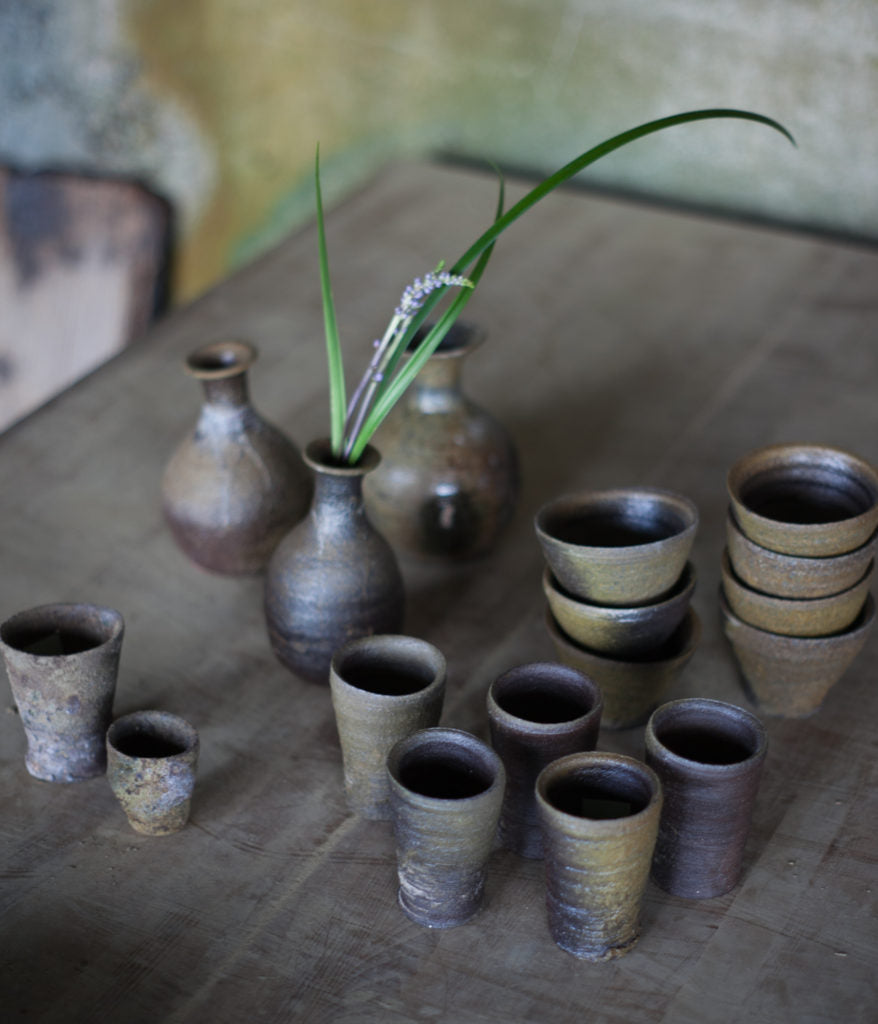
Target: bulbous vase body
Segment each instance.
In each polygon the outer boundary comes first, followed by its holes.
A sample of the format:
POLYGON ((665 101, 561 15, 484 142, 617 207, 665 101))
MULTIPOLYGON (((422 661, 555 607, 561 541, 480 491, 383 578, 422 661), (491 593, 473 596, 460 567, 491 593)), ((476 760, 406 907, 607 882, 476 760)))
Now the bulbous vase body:
POLYGON ((464 558, 484 553, 492 546, 511 517, 519 489, 518 461, 514 445, 505 428, 490 414, 463 394, 460 386, 463 361, 482 339, 474 328, 457 323, 419 373, 402 402, 385 421, 377 435, 382 453, 381 466, 365 481, 364 490, 368 513, 379 530, 400 550, 424 556, 464 558))
POLYGON ((381 458, 375 449, 368 446, 355 467, 334 463, 328 441, 317 441, 306 447, 305 460, 315 473, 315 491, 309 515, 284 538, 273 554, 268 567, 265 594, 266 623, 273 651, 287 668, 306 679, 328 682, 331 658, 336 649, 353 638, 378 633, 398 633, 402 625, 404 606, 403 582, 392 547, 370 523, 363 504, 362 491, 363 476, 375 468, 381 458))
POLYGON ((289 529, 306 514, 312 493, 311 477, 297 448, 283 433, 256 413, 248 399, 247 370, 257 356, 254 347, 242 342, 232 341, 206 345, 189 355, 185 369, 203 384, 205 401, 195 428, 182 441, 166 467, 162 483, 164 516, 179 547, 196 563, 215 572, 231 574, 257 573, 264 569, 274 548, 289 529))

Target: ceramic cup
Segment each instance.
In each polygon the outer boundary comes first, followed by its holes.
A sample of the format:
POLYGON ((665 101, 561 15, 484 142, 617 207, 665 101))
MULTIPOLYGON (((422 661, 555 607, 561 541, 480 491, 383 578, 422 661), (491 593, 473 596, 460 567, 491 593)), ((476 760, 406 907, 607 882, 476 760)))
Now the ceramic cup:
POLYGON ((15 614, 0 625, 0 644, 14 698, 27 736, 26 768, 31 775, 44 781, 71 782, 103 774, 106 768, 105 733, 111 718, 124 626, 122 616, 116 611, 86 603, 43 605, 15 614))
POLYGON ((542 856, 542 835, 536 806, 535 783, 539 772, 549 763, 564 755, 593 749, 597 742, 602 708, 601 694, 597 684, 575 669, 557 663, 534 663, 516 667, 497 678, 488 690, 487 703, 491 742, 504 763, 507 781, 499 828, 500 844, 524 857, 537 859, 542 856))
POLYGON ((700 899, 722 895, 735 886, 740 878, 745 847, 767 744, 765 731, 757 717, 745 709, 723 702, 702 698, 689 698, 666 703, 652 714, 646 729, 646 763, 656 772, 662 784, 664 800, 652 869, 653 880, 663 889, 681 897, 700 899))
POLYGON ((615 753, 591 752, 569 755, 550 764, 539 775, 536 786, 537 800, 544 832, 548 921, 553 940, 563 949, 582 959, 600 961, 624 954, 634 946, 640 933, 639 916, 657 835, 662 799, 660 782, 651 768, 632 758, 615 753))
POLYGON ((440 651, 426 641, 401 635, 376 635, 349 641, 334 654, 330 669, 330 690, 343 758, 345 791, 351 810, 371 819, 389 819, 391 815, 389 786, 386 767, 387 755, 396 742, 412 733, 439 724, 445 690, 446 662, 440 651))
POLYGON ((491 748, 472 735, 457 729, 432 728, 415 733, 396 743, 387 760, 397 850, 400 906, 411 919, 427 927, 446 928, 462 924, 478 912, 483 900, 486 867, 496 835, 505 784, 505 772, 501 760, 491 748))
POLYGON ((109 784, 134 830, 144 834, 158 836, 171 834, 182 829, 188 822, 192 792, 194 788, 199 747, 197 731, 184 719, 166 712, 147 710, 132 713, 116 720, 110 727, 106 736, 109 784))

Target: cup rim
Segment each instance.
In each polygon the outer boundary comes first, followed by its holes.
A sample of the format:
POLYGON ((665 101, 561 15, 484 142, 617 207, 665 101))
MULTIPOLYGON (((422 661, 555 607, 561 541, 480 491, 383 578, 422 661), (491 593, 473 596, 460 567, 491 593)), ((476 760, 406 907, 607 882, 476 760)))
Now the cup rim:
POLYGON ((435 645, 421 638, 400 634, 371 634, 364 637, 357 637, 346 642, 333 653, 330 664, 330 686, 348 693, 359 694, 377 702, 399 705, 407 701, 419 702, 426 695, 445 684, 447 673, 447 661, 444 655, 435 645), (428 659, 432 677, 419 688, 403 694, 380 693, 349 681, 342 673, 342 662, 365 648, 373 647, 376 643, 382 644, 386 650, 399 652, 416 651, 423 656, 422 664, 426 665, 428 659))
POLYGON ((387 756, 387 772, 392 792, 405 796, 406 801, 421 807, 433 809, 445 809, 470 805, 475 802, 491 799, 496 792, 505 788, 506 775, 504 766, 498 754, 486 743, 467 731, 450 727, 436 726, 415 731, 394 744, 387 756), (401 759, 413 749, 423 744, 443 740, 449 741, 474 753, 483 760, 491 777, 490 783, 483 789, 467 797, 436 797, 423 794, 405 785, 398 776, 401 759))
POLYGON ((588 721, 601 716, 603 712, 603 699, 600 688, 596 681, 585 673, 561 662, 542 661, 521 664, 509 669, 494 679, 488 689, 486 700, 489 717, 514 726, 523 723, 534 733, 544 733, 552 735, 575 731, 588 721), (525 671, 543 669, 548 667, 556 674, 562 672, 574 684, 580 681, 586 684, 583 689, 588 691, 592 703, 588 710, 574 717, 554 722, 540 722, 514 714, 503 707, 497 699, 495 688, 511 677, 525 671))
POLYGON ((178 715, 170 712, 152 709, 143 709, 120 716, 111 723, 106 732, 106 744, 115 756, 131 762, 145 760, 158 762, 188 757, 199 750, 199 736, 197 730, 189 721, 178 715), (167 755, 131 755, 120 749, 117 744, 122 737, 120 732, 127 736, 137 731, 137 726, 141 723, 157 724, 162 730, 172 730, 174 740, 182 745, 183 749, 167 755))
POLYGON ((768 740, 767 732, 761 720, 752 711, 729 702, 703 697, 689 697, 666 702, 654 710, 647 721, 644 740, 647 752, 657 748, 664 759, 677 766, 691 769, 694 765, 698 771, 708 775, 727 776, 749 771, 755 763, 763 760, 767 752, 768 740), (755 740, 755 748, 743 759, 729 763, 705 762, 676 753, 661 740, 656 727, 664 717, 687 712, 711 712, 724 721, 734 721, 750 729, 755 740))
POLYGON ((104 649, 120 639, 124 634, 125 625, 123 617, 116 609, 87 602, 51 602, 18 611, 0 623, 0 644, 19 655, 39 660, 78 658, 104 649), (26 623, 30 626, 28 631, 37 634, 36 639, 42 634, 39 623, 43 618, 49 626, 49 619, 53 618, 51 633, 56 629, 59 620, 64 620, 64 625, 72 631, 83 617, 88 617, 102 628, 103 638, 79 651, 69 653, 49 654, 29 651, 15 640, 16 631, 24 628, 26 623))

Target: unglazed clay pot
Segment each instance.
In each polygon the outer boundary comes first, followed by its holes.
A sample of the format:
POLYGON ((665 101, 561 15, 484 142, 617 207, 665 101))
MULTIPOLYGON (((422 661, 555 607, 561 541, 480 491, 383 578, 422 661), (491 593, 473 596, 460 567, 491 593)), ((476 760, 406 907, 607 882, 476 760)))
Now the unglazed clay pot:
POLYGON ((258 355, 254 347, 242 341, 226 341, 203 346, 188 356, 185 370, 202 383, 205 400, 195 429, 182 441, 166 467, 162 483, 164 515, 176 542, 189 558, 206 569, 226 574, 248 574, 262 571, 279 540, 307 511, 312 489, 310 476, 297 448, 279 430, 261 417, 248 401, 247 371, 258 355))
POLYGON ((463 361, 481 341, 484 335, 471 326, 456 324, 423 367, 402 402, 387 419, 376 437, 382 453, 382 464, 363 484, 368 513, 379 530, 399 549, 418 555, 461 558, 482 554, 492 546, 511 517, 519 489, 518 459, 511 439, 501 423, 462 393, 460 385, 463 361))
POLYGON ((305 678, 328 683, 332 654, 348 640, 376 633, 398 633, 402 625, 404 606, 403 582, 392 547, 369 522, 362 500, 362 477, 377 466, 381 456, 369 445, 356 466, 340 465, 332 457, 328 440, 314 441, 306 448, 305 460, 315 473, 315 491, 309 515, 286 536, 274 552, 267 570, 264 607, 269 637, 275 654, 288 669, 305 678))

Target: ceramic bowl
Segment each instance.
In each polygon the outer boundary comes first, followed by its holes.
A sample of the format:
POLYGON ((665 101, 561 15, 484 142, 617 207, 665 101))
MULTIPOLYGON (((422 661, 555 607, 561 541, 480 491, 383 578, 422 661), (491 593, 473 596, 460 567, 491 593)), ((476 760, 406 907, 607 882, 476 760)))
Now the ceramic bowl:
POLYGON ((761 630, 744 622, 731 611, 721 593, 720 602, 725 634, 732 647, 749 694, 762 711, 768 714, 796 718, 807 717, 818 710, 830 690, 839 680, 862 649, 875 619, 875 602, 869 594, 859 616, 846 631, 827 637, 789 637, 761 630))
POLYGON ((535 516, 535 529, 546 559, 556 579, 570 595, 589 602, 620 607, 631 607, 655 602, 673 588, 682 574, 690 552, 698 523, 698 514, 694 503, 684 496, 665 490, 650 488, 626 488, 588 492, 558 498, 544 505, 535 516))
POLYGON ((796 598, 814 598, 828 596, 846 590, 862 578, 873 558, 876 545, 875 533, 865 545, 845 554, 820 558, 782 554, 756 544, 742 533, 730 512, 727 518, 726 529, 727 546, 732 569, 742 582, 753 588, 779 597, 796 598))
POLYGON ((728 474, 727 485, 735 519, 742 532, 753 542, 776 552, 813 557, 829 557, 853 551, 867 543, 878 527, 878 474, 868 463, 840 449, 817 445, 781 444, 759 449, 744 456, 735 463, 728 474))
POLYGON ((766 631, 790 636, 809 637, 827 636, 843 631, 852 623, 861 610, 868 594, 874 563, 870 563, 866 572, 856 584, 841 593, 824 597, 803 599, 779 597, 750 588, 735 575, 726 549, 723 553, 721 568, 724 594, 730 610, 744 622, 766 631))
POLYGON ((627 608, 595 604, 577 599, 564 590, 548 568, 544 571, 542 585, 554 618, 563 631, 576 642, 597 652, 614 657, 630 657, 646 653, 662 645, 679 626, 689 607, 696 581, 694 566, 689 562, 675 585, 666 597, 654 603, 627 608))
POLYGON ((554 618, 549 608, 546 613, 546 627, 560 661, 592 678, 599 686, 603 699, 602 727, 621 729, 642 724, 662 701, 665 695, 691 657, 700 637, 700 621, 691 606, 681 624, 666 642, 649 653, 636 658, 617 659, 608 657, 577 643, 564 632, 554 618))

